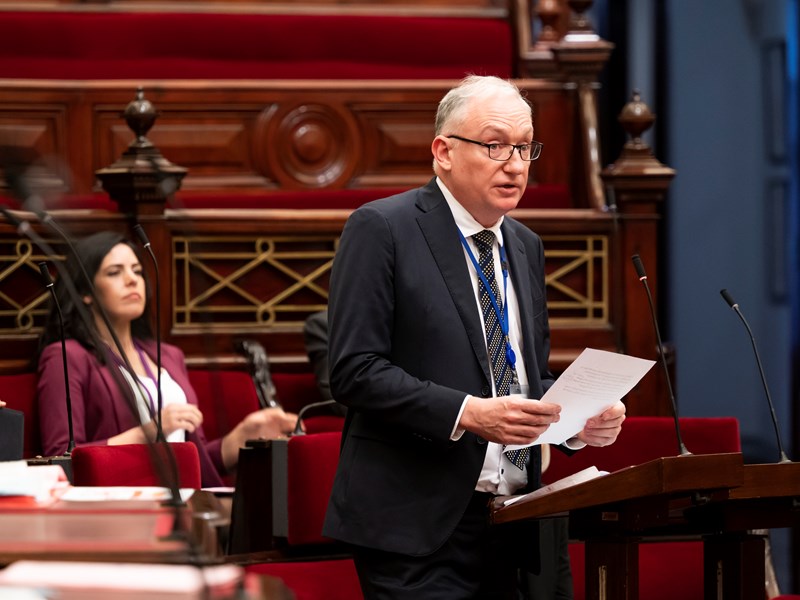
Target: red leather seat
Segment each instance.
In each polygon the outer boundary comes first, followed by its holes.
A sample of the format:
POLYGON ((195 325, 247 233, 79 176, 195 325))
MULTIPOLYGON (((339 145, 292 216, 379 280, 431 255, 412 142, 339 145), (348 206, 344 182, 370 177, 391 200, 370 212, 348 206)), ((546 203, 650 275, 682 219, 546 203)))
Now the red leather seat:
MULTIPOLYGON (((93 446, 80 446, 75 448, 72 453, 73 483, 77 486, 165 486, 172 472, 172 459, 163 444, 128 444, 129 445, 93 446)), ((179 442, 168 444, 179 474, 179 487, 197 489, 201 488, 201 476, 198 450, 192 442, 179 442)))
POLYGON ((322 536, 322 526, 338 463, 341 431, 332 431, 291 437, 287 440, 275 440, 271 442, 271 479, 272 533, 275 546, 286 551, 287 560, 247 566, 246 571, 280 578, 299 600, 358 600, 363 597, 353 562, 333 541, 322 536))

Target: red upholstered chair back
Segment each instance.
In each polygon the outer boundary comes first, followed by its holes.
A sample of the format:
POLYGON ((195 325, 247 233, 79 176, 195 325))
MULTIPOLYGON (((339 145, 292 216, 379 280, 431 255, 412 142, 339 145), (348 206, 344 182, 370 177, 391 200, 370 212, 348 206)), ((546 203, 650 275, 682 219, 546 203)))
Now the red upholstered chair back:
POLYGON ((319 415, 306 418, 303 419, 306 433, 311 434, 327 432, 341 432, 344 424, 344 417, 333 415, 319 415))
MULTIPOLYGON (((671 417, 628 417, 615 444, 602 448, 588 447, 568 457, 556 449, 551 454, 551 464, 542 477, 546 484, 591 466, 610 472, 666 456, 674 456, 678 454, 674 421, 671 417)), ((688 450, 694 454, 704 454, 720 452, 737 452, 741 450, 738 419, 732 417, 685 417, 680 419, 681 436, 688 450)))
POLYGON ((363 598, 354 564, 352 559, 346 557, 326 560, 283 562, 274 562, 250 565, 245 567, 246 572, 266 575, 279 578, 291 591, 295 600, 359 600, 363 598))
MULTIPOLYGON (((203 428, 207 439, 212 440, 224 436, 249 413, 259 410, 260 406, 254 383, 250 375, 244 371, 205 369, 190 369, 188 372, 191 385, 197 395, 199 407, 204 417, 203 428)), ((276 373, 272 375, 277 398, 286 411, 298 413, 303 406, 323 400, 312 373, 276 373)), ((305 422, 307 432, 341 431, 343 424, 343 418, 327 414, 322 410, 311 414, 305 422)))
MULTIPOLYGON (((210 369, 192 369, 188 371, 190 382, 198 398, 198 405, 204 417, 203 428, 207 439, 212 440, 224 436, 249 414, 260 409, 259 401, 254 382, 249 373, 243 371, 210 369)), ((305 405, 322 400, 313 373, 277 373, 273 375, 277 399, 287 411, 297 413, 305 405)), ((342 430, 344 419, 338 416, 321 414, 317 411, 313 413, 305 421, 305 430, 310 433, 342 430)), ((235 485, 237 475, 229 475, 224 478, 229 485, 235 485)))
POLYGON ((243 371, 208 369, 190 369, 188 373, 190 382, 198 398, 198 404, 204 418, 203 429, 207 440, 213 440, 223 436, 236 426, 246 415, 260 408, 255 386, 249 374, 243 371))
POLYGON ((297 412, 303 407, 309 404, 322 401, 323 397, 319 391, 314 374, 310 373, 273 373, 272 378, 275 385, 277 398, 286 411, 297 412))
POLYGON ((284 442, 278 441, 275 446, 273 469, 273 513, 276 517, 273 526, 273 534, 277 537, 284 537, 290 546, 325 543, 332 541, 322 536, 322 526, 338 463, 342 432, 333 431, 292 437, 284 442), (285 448, 285 456, 281 448, 282 443, 285 448), (275 509, 284 506, 285 510, 275 509))
POLYGON ((41 454, 41 444, 39 430, 38 408, 36 399, 37 393, 37 373, 23 373, 22 374, 6 375, 0 376, 0 398, 6 402, 8 407, 24 413, 24 445, 23 456, 28 459, 41 454))
POLYGON ((293 559, 288 561, 275 561, 246 567, 248 572, 265 574, 282 579, 298 600, 359 600, 363 598, 353 561, 334 546, 329 555, 322 549, 333 541, 322 536, 322 526, 338 462, 341 431, 330 431, 272 441, 272 487, 273 535, 287 544, 293 559), (311 549, 311 558, 297 560, 303 551, 302 545, 311 549))
MULTIPOLYGON (((164 479, 171 471, 170 460, 163 445, 129 444, 106 446, 80 446, 74 449, 72 454, 73 482, 75 486, 164 486, 164 479)), ((179 442, 168 444, 176 461, 179 474, 179 487, 197 489, 201 488, 201 480, 199 456, 196 446, 191 442, 179 442)))

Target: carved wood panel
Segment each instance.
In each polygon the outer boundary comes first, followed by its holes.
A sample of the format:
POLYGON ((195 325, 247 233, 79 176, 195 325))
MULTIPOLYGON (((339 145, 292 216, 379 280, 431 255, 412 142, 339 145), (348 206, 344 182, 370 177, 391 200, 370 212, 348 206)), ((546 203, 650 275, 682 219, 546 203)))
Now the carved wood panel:
MULTIPOLYGON (((224 190, 228 193, 268 193, 272 190, 390 187, 401 188, 425 183, 431 175, 430 142, 433 136, 433 121, 438 102, 454 81, 398 82, 335 81, 319 82, 251 82, 187 81, 166 83, 153 81, 143 83, 147 97, 161 114, 147 136, 168 160, 189 170, 182 187, 182 194, 224 190)), ((0 100, 0 145, 30 160, 61 164, 71 191, 82 195, 100 189, 93 173, 114 163, 134 138, 119 115, 134 96, 137 81, 89 82, 84 88, 67 82, 9 83, 0 100)), ((571 163, 583 156, 573 148, 572 95, 562 84, 530 80, 519 80, 535 109, 536 137, 545 144, 545 151, 533 168, 533 179, 538 183, 570 186, 583 170, 571 163)))

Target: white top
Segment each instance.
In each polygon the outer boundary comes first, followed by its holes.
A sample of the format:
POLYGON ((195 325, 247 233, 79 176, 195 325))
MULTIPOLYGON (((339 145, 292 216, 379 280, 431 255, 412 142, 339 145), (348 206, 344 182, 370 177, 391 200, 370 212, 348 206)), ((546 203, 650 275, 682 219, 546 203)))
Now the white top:
MULTIPOLYGON (((138 381, 145 389, 136 384, 128 371, 124 367, 120 366, 121 371, 126 380, 133 390, 136 398, 141 423, 145 424, 151 422, 151 398, 153 406, 158 406, 157 382, 148 376, 137 376, 138 381)), ((161 373, 162 408, 172 404, 187 404, 187 399, 185 393, 178 383, 172 378, 166 370, 162 368, 161 373)), ((166 436, 167 442, 181 442, 186 441, 186 430, 179 429, 166 436)))

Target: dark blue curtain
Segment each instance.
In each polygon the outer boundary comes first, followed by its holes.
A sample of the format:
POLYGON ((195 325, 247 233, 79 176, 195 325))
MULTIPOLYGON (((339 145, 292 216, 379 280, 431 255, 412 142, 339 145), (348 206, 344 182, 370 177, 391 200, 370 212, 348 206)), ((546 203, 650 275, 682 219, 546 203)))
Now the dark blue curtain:
MULTIPOLYGON (((792 0, 787 3, 787 33, 786 72, 788 96, 787 102, 788 144, 790 155, 790 192, 788 234, 789 263, 788 287, 791 304, 792 391, 792 412, 793 452, 790 458, 797 461, 800 456, 800 0, 792 0)), ((798 589, 800 568, 800 528, 794 528, 792 571, 795 581, 791 583, 793 589, 798 589)))

